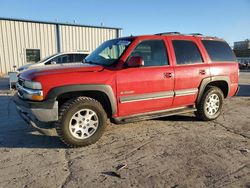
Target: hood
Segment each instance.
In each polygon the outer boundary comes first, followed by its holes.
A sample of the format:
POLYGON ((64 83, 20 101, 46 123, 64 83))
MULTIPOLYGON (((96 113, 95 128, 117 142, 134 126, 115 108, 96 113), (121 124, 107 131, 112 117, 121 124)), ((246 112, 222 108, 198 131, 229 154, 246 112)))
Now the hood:
POLYGON ((100 65, 89 64, 85 63, 86 64, 80 63, 70 63, 68 64, 58 64, 54 65, 37 67, 32 69, 29 69, 23 72, 19 75, 19 77, 25 80, 31 80, 37 76, 45 75, 62 74, 77 72, 93 72, 102 71, 104 67, 100 65))
POLYGON ((29 67, 33 65, 33 63, 29 63, 29 64, 24 65, 18 68, 17 70, 20 72, 24 70, 29 68, 29 67))
POLYGON ((44 63, 42 62, 40 63, 29 63, 22 66, 17 69, 20 73, 21 72, 31 68, 36 68, 37 67, 44 66, 44 63))

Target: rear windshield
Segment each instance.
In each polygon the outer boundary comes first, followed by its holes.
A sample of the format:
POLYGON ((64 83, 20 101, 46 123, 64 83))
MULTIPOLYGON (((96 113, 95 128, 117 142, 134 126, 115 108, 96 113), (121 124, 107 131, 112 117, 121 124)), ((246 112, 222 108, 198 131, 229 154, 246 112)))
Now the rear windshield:
POLYGON ((229 45, 225 42, 221 41, 207 40, 203 40, 202 42, 206 49, 209 55, 211 60, 214 61, 236 61, 236 58, 234 54, 229 45))

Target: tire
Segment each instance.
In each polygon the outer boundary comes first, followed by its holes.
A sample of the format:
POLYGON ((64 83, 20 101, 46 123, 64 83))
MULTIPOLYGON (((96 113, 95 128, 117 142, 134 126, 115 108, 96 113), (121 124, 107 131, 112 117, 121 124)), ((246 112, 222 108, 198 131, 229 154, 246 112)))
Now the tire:
POLYGON ((222 110, 224 98, 224 95, 222 91, 218 87, 212 86, 208 86, 205 91, 201 98, 200 102, 196 105, 197 110, 195 113, 196 117, 201 120, 205 121, 209 121, 217 119, 220 115, 222 110))
POLYGON ((62 105, 59 111, 59 118, 56 123, 56 127, 57 133, 59 137, 67 146, 72 147, 81 147, 90 145, 98 141, 102 135, 106 127, 107 123, 107 116, 105 111, 102 106, 97 100, 87 97, 77 97, 66 102, 62 105))

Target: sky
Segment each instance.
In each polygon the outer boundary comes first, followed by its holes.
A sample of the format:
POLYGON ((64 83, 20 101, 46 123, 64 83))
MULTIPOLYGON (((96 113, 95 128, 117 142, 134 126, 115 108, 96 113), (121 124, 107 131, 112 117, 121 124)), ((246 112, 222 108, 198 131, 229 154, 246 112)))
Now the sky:
POLYGON ((165 32, 176 31, 183 33, 200 33, 211 36, 216 36, 225 39, 231 46, 236 41, 244 40, 250 37, 250 0, 0 0, 0 17, 28 19, 43 21, 52 21, 65 22, 92 25, 100 25, 123 28, 123 36, 150 34, 165 32))

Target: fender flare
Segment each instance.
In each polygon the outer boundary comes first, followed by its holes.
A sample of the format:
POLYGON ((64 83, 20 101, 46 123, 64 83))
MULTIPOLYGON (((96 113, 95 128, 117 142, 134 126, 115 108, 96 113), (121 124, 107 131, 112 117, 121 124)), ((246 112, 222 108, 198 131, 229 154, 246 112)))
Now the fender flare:
POLYGON ((228 86, 228 90, 227 95, 227 97, 230 92, 230 80, 229 76, 212 76, 210 77, 204 78, 201 82, 200 86, 199 87, 199 91, 198 96, 196 102, 197 103, 199 103, 203 94, 205 90, 205 89, 209 83, 216 81, 224 81, 226 82, 228 86))
POLYGON ((117 108, 116 99, 112 88, 110 85, 92 84, 78 84, 76 85, 71 85, 61 86, 54 88, 49 91, 47 95, 47 99, 52 99, 56 100, 57 97, 63 94, 69 93, 72 92, 76 92, 93 91, 98 91, 102 92, 107 95, 111 105, 112 113, 113 115, 117 113, 117 108))

